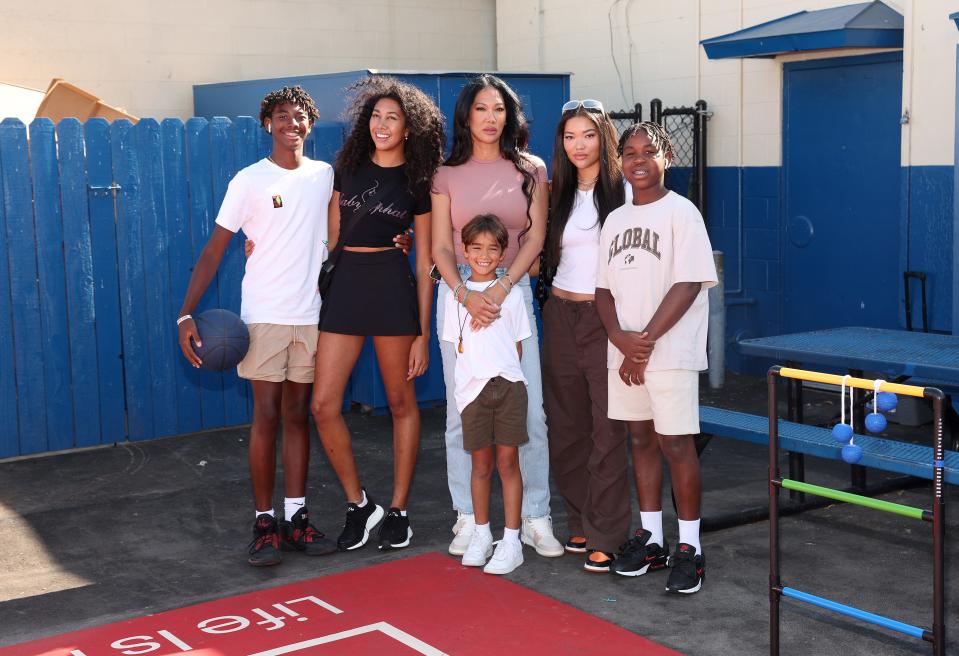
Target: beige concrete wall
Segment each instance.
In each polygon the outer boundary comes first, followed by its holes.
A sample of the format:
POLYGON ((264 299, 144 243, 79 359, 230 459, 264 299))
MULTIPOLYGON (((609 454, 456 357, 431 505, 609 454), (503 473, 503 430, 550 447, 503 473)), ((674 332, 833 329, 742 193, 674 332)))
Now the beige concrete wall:
POLYGON ((193 84, 371 68, 430 70, 490 70, 496 65, 495 0, 83 0, 35 0, 0 3, 0 81, 45 89, 53 77, 61 77, 140 117, 191 116, 193 84))
MULTIPOLYGON (((815 57, 847 56, 877 51, 828 51, 771 59, 709 60, 698 42, 803 10, 813 10, 849 4, 852 0, 675 0, 655 3, 642 0, 597 0, 586 3, 574 0, 497 0, 498 65, 503 69, 572 70, 571 96, 601 98, 610 109, 623 109, 641 101, 648 116, 648 100, 659 96, 666 105, 689 105, 702 97, 714 113, 709 130, 709 165, 775 166, 781 164, 782 62, 815 57)), ((904 59, 903 107, 910 112, 910 121, 903 131, 903 163, 917 165, 952 164, 955 102, 955 49, 959 34, 947 14, 959 10, 959 0, 886 0, 906 17, 904 59)))

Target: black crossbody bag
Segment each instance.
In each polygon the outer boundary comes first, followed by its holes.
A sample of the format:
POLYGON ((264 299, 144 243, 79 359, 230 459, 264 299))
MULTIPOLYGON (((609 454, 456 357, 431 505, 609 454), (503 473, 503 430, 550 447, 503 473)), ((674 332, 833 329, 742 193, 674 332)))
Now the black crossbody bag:
POLYGON ((334 272, 348 238, 354 226, 372 209, 374 201, 378 198, 387 198, 400 184, 395 183, 385 187, 378 193, 374 192, 373 196, 360 208, 354 212, 350 223, 345 230, 341 230, 340 237, 336 246, 322 265, 318 280, 318 286, 321 298, 326 296, 331 286, 334 272))

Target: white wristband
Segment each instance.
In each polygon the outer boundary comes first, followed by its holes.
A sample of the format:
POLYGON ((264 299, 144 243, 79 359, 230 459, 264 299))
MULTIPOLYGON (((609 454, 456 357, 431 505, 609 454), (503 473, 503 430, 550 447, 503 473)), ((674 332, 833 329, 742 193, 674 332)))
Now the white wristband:
POLYGON ((182 323, 188 319, 192 319, 192 315, 188 314, 185 314, 177 319, 176 322, 177 326, 181 325, 182 323))

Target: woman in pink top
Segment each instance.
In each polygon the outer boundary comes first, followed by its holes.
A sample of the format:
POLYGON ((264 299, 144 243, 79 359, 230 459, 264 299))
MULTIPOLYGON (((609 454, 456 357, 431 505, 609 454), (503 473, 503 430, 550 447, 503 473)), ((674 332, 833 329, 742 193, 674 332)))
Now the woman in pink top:
MULTIPOLYGON (((538 256, 544 244, 548 197, 547 171, 542 160, 526 151, 528 128, 517 94, 500 78, 485 73, 469 81, 458 96, 453 117, 453 143, 449 160, 434 175, 432 191, 432 255, 444 281, 474 319, 474 330, 488 325, 498 317, 499 305, 514 284, 522 288, 534 334, 524 342, 522 368, 528 383, 528 443, 520 448, 520 463, 524 484, 521 539, 543 556, 562 556, 563 547, 552 534, 549 503, 549 461, 538 344, 527 272, 538 256), (500 279, 483 293, 466 294, 462 283, 470 274, 461 248, 453 247, 461 242, 459 230, 477 214, 493 213, 503 221, 509 233, 509 243, 499 273, 500 279)), ((446 446, 449 490, 458 515, 449 552, 461 556, 469 543, 475 526, 470 491, 471 460, 463 446, 462 427, 453 396, 453 379, 456 356, 452 342, 440 342, 447 395, 446 446)), ((447 289, 440 289, 437 306, 438 333, 442 335, 447 289)))

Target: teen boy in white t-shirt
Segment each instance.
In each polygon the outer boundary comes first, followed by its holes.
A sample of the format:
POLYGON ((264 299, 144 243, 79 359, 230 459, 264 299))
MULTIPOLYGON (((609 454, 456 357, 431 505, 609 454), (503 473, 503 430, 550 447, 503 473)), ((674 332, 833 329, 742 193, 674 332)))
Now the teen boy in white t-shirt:
POLYGON ((336 552, 336 545, 310 524, 304 498, 309 454, 308 417, 320 305, 317 281, 325 253, 328 208, 332 193, 333 173, 330 164, 305 158, 302 146, 319 114, 311 97, 298 86, 269 93, 261 104, 260 119, 262 127, 273 137, 271 155, 243 169, 231 181, 216 220, 214 231, 196 263, 177 321, 181 350, 193 367, 201 366, 190 340, 200 342, 191 314, 213 278, 231 237, 241 229, 257 246, 247 261, 242 284, 241 317, 250 330, 250 351, 238 367, 238 375, 252 382, 254 409, 249 448, 250 471, 256 511, 248 562, 256 567, 281 563, 280 549, 305 551, 309 556, 336 552), (283 463, 285 488, 284 519, 278 523, 273 509, 276 434, 281 422, 283 427, 283 463))
POLYGON ((639 123, 628 128, 619 141, 624 175, 633 189, 633 201, 609 213, 601 231, 596 296, 597 307, 609 337, 608 360, 609 418, 627 421, 630 433, 642 525, 610 568, 614 573, 635 577, 666 566, 669 547, 663 537, 661 491, 663 475, 661 460, 664 455, 669 466, 679 520, 679 540, 666 588, 668 592, 693 593, 701 589, 705 562, 699 538, 700 508, 700 469, 693 438, 699 431, 698 408, 698 375, 707 366, 706 343, 708 299, 706 290, 718 282, 711 247, 701 214, 691 202, 664 187, 664 174, 672 156, 668 134, 656 123, 639 123))
POLYGON ((500 317, 488 326, 474 330, 471 326, 472 318, 465 308, 466 298, 473 293, 481 293, 494 284, 504 284, 495 274, 508 245, 508 230, 496 216, 487 214, 475 217, 463 227, 461 233, 467 262, 472 274, 462 285, 467 290, 460 303, 455 299, 459 288, 447 292, 442 340, 454 343, 456 353, 454 399, 462 421, 464 449, 471 454, 471 493, 476 525, 461 562, 467 566, 482 566, 487 574, 507 574, 523 563, 522 546, 519 536, 523 496, 523 480, 519 465, 519 446, 528 442, 527 423, 528 396, 526 379, 521 368, 522 341, 532 335, 523 296, 518 289, 510 289, 500 306, 500 317), (494 550, 489 521, 490 491, 494 461, 501 480, 505 514, 504 536, 494 550))

